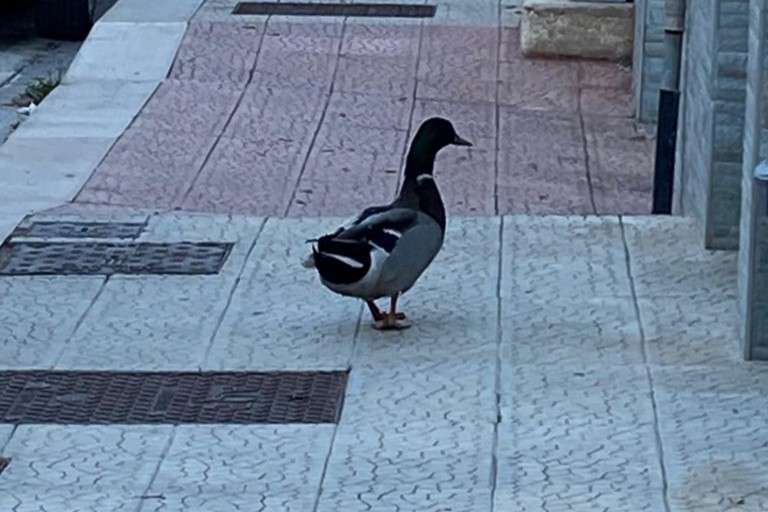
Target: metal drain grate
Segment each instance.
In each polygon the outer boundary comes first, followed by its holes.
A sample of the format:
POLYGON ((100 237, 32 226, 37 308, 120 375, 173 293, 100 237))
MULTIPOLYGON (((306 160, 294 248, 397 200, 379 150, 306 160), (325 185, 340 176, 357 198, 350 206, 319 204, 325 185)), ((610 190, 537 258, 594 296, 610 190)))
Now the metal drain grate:
POLYGON ((9 458, 4 458, 0 457, 0 473, 1 475, 6 468, 7 468, 11 461, 11 459, 9 458))
POLYGON ((124 274, 177 274, 182 275, 219 273, 234 244, 210 242, 149 243, 71 242, 15 242, 11 241, 0 247, 0 275, 101 275, 124 274))
POLYGON ((340 414, 348 375, 346 371, 324 372, 99 372, 73 371, 0 371, 0 423, 23 424, 38 423, 61 424, 164 424, 199 423, 271 424, 282 423, 337 423, 340 414))
POLYGON ((110 239, 135 239, 140 235, 144 227, 144 223, 134 222, 99 222, 35 221, 27 227, 19 227, 13 232, 12 237, 57 238, 87 238, 110 239))
POLYGON ((430 18, 435 16, 436 10, 436 5, 358 3, 354 4, 336 3, 269 2, 239 2, 233 10, 233 14, 242 15, 273 15, 296 16, 326 16, 359 17, 412 18, 430 18))

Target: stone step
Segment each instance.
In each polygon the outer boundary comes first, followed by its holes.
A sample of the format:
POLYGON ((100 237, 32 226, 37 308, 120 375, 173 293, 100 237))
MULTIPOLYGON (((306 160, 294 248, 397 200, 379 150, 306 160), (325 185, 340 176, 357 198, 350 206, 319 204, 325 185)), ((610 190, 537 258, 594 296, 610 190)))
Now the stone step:
POLYGON ((521 24, 521 51, 525 57, 574 57, 620 61, 631 58, 633 48, 634 22, 634 3, 605 2, 570 0, 524 0, 521 24))

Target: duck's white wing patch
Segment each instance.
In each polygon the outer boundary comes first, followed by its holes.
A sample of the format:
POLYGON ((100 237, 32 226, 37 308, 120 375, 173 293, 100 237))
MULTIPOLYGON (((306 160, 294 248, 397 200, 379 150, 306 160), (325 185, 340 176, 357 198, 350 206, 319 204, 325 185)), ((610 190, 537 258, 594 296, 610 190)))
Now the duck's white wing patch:
POLYGON ((364 264, 352 258, 342 255, 333 253, 325 252, 321 252, 321 254, 327 257, 332 258, 352 268, 359 269, 363 268, 364 264))

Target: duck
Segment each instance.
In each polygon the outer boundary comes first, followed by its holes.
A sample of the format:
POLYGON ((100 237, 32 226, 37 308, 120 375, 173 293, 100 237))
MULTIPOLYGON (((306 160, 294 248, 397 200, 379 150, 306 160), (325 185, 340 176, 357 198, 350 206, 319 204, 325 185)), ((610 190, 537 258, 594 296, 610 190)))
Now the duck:
POLYGON ((352 220, 332 233, 306 241, 313 244, 311 253, 303 261, 303 267, 317 269, 322 285, 339 295, 361 299, 367 304, 373 320, 373 328, 380 330, 402 330, 410 327, 404 313, 396 311, 398 298, 411 289, 441 250, 445 235, 447 218, 444 204, 434 176, 434 164, 438 152, 450 145, 471 147, 472 143, 458 135, 452 123, 445 118, 433 117, 421 123, 410 144, 404 168, 402 185, 395 199, 390 204, 367 207, 352 220), (386 297, 390 299, 389 311, 381 311, 375 301, 386 297))

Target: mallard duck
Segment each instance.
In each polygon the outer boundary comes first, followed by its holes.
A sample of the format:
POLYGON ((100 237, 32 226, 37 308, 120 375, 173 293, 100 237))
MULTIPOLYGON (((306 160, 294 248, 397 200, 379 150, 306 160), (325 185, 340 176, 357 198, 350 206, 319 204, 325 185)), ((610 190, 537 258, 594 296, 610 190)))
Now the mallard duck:
POLYGON ((413 138, 406 160, 403 183, 397 197, 390 204, 368 207, 350 223, 325 236, 307 241, 314 242, 312 253, 303 261, 306 268, 316 268, 324 286, 341 295, 360 298, 366 302, 374 321, 373 327, 380 330, 401 329, 410 327, 402 313, 397 312, 397 298, 410 289, 434 259, 442 247, 446 226, 446 211, 433 175, 436 154, 447 145, 472 146, 470 142, 459 136, 450 121, 436 117, 424 121, 413 138), (390 312, 380 311, 374 300, 390 297, 390 312))

